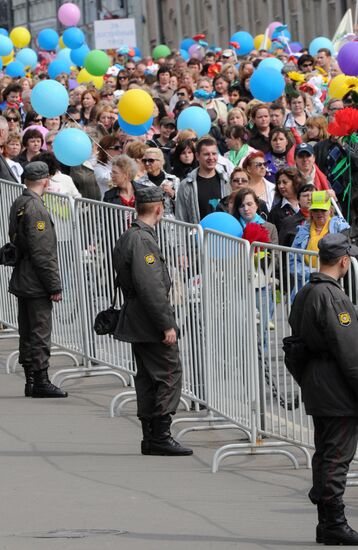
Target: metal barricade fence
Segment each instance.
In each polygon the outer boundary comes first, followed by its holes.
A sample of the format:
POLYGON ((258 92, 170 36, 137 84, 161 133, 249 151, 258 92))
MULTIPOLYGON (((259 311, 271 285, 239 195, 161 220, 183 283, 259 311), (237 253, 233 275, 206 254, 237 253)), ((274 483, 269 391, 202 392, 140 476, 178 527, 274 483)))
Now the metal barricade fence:
POLYGON ((201 226, 192 225, 169 218, 163 218, 158 227, 159 245, 166 260, 172 283, 170 299, 173 305, 177 324, 180 330, 179 349, 183 371, 182 394, 194 401, 207 404, 207 397, 205 387, 205 349, 203 315, 203 303, 202 288, 203 284, 202 263, 203 249, 202 251, 203 235, 201 226))
MULTIPOLYGON (((17 305, 16 298, 8 292, 9 282, 13 268, 0 265, 0 323, 4 324, 5 326, 17 329, 17 305)), ((7 242, 9 242, 9 236, 8 232, 9 228, 9 214, 11 206, 17 197, 21 195, 24 187, 20 184, 9 182, 4 180, 0 180, 0 206, 1 210, 0 221, 0 246, 3 246, 7 242)))
POLYGON ((97 313, 108 308, 113 299, 115 274, 112 264, 112 252, 118 237, 130 226, 135 210, 86 199, 75 199, 75 232, 77 261, 79 277, 79 293, 83 314, 84 345, 86 359, 94 363, 98 362, 102 364, 132 374, 136 371, 130 345, 124 342, 120 342, 109 336, 98 336, 93 329, 94 321, 97 313))
POLYGON ((249 245, 247 241, 226 236, 214 231, 204 231, 204 269, 206 345, 207 383, 207 400, 209 408, 223 415, 238 425, 250 430, 252 429, 252 419, 253 405, 256 400, 255 377, 255 364, 252 334, 252 310, 249 271, 249 245))
POLYGON ((84 356, 85 351, 84 347, 82 310, 79 295, 79 280, 76 262, 76 253, 74 241, 74 205, 73 200, 66 196, 55 193, 46 193, 43 198, 46 206, 54 223, 57 239, 58 258, 60 275, 62 286, 62 300, 54 305, 52 319, 53 319, 52 338, 51 336, 52 343, 64 349, 84 356))

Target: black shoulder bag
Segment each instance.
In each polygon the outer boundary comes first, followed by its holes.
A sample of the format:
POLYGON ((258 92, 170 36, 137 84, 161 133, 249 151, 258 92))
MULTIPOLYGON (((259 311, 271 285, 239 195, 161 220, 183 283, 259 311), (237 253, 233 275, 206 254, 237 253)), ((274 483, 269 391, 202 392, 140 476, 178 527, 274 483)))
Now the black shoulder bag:
POLYGON ((95 319, 93 328, 97 335, 113 335, 119 319, 120 310, 115 307, 117 296, 119 286, 118 275, 116 276, 114 287, 114 293, 111 304, 109 308, 98 313, 95 319))

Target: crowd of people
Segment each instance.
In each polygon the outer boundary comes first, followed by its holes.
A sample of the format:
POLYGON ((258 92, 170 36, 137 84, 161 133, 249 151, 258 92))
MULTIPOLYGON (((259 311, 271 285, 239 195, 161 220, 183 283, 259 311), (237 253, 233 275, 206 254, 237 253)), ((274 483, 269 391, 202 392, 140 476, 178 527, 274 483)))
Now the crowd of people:
MULTIPOLYGON (((330 50, 322 48, 314 58, 305 49, 294 57, 278 49, 274 55, 283 63, 282 73, 287 81, 284 94, 271 103, 264 103, 254 98, 250 90, 250 78, 262 60, 271 55, 266 50, 254 51, 240 60, 232 48, 217 53, 208 50, 203 59, 193 58, 186 61, 176 52, 155 62, 150 58, 136 60, 119 52, 102 88, 98 90, 91 84, 75 84, 76 71, 69 75, 63 74, 56 78, 69 90, 70 105, 65 115, 46 119, 31 109, 31 90, 40 79, 49 78, 43 67, 24 78, 13 79, 5 75, 0 78, 1 108, 0 124, 1 178, 21 182, 25 166, 31 161, 40 160, 48 164, 51 178, 49 191, 133 207, 135 203, 135 190, 147 186, 160 186, 165 194, 165 215, 190 223, 198 223, 207 215, 216 211, 224 211, 233 215, 245 226, 244 197, 251 197, 257 208, 251 221, 273 224, 276 230, 270 232, 270 241, 288 246, 305 244, 310 250, 318 250, 318 241, 314 233, 324 236, 333 227, 332 218, 349 215, 356 175, 355 167, 358 157, 342 140, 328 132, 328 123, 333 120, 336 112, 354 104, 354 94, 348 93, 342 99, 330 98, 327 92, 330 79, 339 73, 339 67, 330 50), (153 123, 147 133, 139 137, 127 134, 119 125, 117 107, 119 99, 124 91, 139 87, 152 95, 154 102, 153 123), (92 155, 82 165, 69 167, 58 161, 53 151, 53 143, 59 131, 68 127, 81 127, 92 140, 92 155), (212 120, 209 135, 198 136, 193 129, 177 130, 177 119, 181 112, 192 105, 206 110, 212 120), (312 212, 323 200, 310 204, 313 191, 327 191, 323 210, 328 212, 325 224, 320 224, 312 212), (335 166, 348 157, 353 169, 336 174, 335 166), (309 239, 301 239, 297 228, 304 225, 309 239), (330 200, 339 205, 339 210, 335 212, 330 200)), ((336 228, 347 228, 347 223, 342 221, 336 228)))

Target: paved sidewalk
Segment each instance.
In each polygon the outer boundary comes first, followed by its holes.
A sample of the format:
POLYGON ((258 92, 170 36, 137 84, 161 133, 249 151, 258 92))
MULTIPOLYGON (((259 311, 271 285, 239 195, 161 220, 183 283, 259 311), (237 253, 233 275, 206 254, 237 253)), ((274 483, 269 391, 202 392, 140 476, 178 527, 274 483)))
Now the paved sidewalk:
MULTIPOLYGON (((122 418, 109 419, 108 412, 109 400, 118 392, 119 384, 113 377, 92 378, 64 383, 71 397, 63 400, 37 400, 23 397, 23 374, 18 370, 16 374, 5 375, 5 358, 16 346, 16 340, 0 340, 0 485, 2 508, 0 520, 0 550, 81 550, 103 550, 117 548, 122 550, 247 549, 298 549, 314 547, 315 509, 308 503, 306 494, 310 483, 310 470, 294 470, 287 459, 279 456, 235 457, 223 462, 218 474, 210 474, 211 461, 216 448, 221 444, 233 441, 234 431, 207 431, 188 434, 184 442, 194 448, 193 458, 142 457, 139 453, 140 430, 133 403, 126 407, 122 418)), ((358 527, 358 488, 349 488, 347 492, 347 512, 353 526, 358 527)), ((69 365, 68 358, 55 358, 53 371, 69 365)))

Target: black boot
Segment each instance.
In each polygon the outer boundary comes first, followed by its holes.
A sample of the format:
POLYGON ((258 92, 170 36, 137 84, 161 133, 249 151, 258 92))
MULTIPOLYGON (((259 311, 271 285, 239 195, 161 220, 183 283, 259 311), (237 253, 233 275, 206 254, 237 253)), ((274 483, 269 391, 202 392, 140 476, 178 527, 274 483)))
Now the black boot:
POLYGON ((62 390, 51 383, 48 377, 47 369, 43 370, 34 372, 34 383, 32 393, 32 398, 63 398, 68 396, 68 393, 62 390))
POLYGON ((27 397, 31 397, 32 395, 34 379, 34 373, 31 365, 25 365, 24 363, 23 367, 25 376, 25 384, 24 395, 27 397))
POLYGON ((172 438, 170 430, 171 422, 171 417, 169 414, 161 417, 154 417, 152 420, 152 425, 153 431, 151 447, 151 455, 176 456, 181 456, 192 455, 193 453, 192 449, 183 447, 176 441, 172 438))
POLYGON ((143 439, 141 442, 141 454, 144 455, 150 455, 151 453, 152 430, 152 419, 148 417, 140 417, 141 425, 142 425, 143 439))
POLYGON ((323 504, 319 503, 317 505, 318 519, 318 523, 316 529, 316 542, 319 543, 323 543, 324 541, 324 530, 326 526, 326 519, 325 510, 323 504))
POLYGON ((345 517, 344 510, 344 503, 335 501, 324 505, 324 509, 326 518, 326 522, 323 531, 323 541, 325 545, 352 545, 350 546, 358 545, 358 533, 349 526, 345 517))

